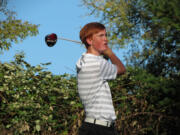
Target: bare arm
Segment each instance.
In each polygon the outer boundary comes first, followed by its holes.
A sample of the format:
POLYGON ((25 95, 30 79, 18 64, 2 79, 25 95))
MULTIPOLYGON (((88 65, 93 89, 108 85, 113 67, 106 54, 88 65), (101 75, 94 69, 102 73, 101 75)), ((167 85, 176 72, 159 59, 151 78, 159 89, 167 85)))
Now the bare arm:
POLYGON ((124 74, 126 70, 124 66, 120 60, 112 51, 109 47, 104 51, 103 50, 102 54, 108 57, 109 57, 110 61, 111 59, 112 64, 115 64, 117 67, 117 74, 119 75, 124 74))

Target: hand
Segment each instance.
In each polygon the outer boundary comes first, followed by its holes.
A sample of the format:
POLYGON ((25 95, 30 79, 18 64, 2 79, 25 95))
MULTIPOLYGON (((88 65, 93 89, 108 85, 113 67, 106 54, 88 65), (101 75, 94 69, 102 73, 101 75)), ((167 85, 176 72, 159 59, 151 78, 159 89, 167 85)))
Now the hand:
POLYGON ((109 57, 113 54, 112 50, 107 46, 107 48, 103 51, 102 52, 103 55, 109 57))

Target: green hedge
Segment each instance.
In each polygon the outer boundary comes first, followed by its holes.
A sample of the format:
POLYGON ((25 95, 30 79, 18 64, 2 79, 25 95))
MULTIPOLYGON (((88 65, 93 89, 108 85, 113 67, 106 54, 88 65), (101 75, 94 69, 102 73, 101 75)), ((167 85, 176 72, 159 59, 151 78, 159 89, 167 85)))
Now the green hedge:
MULTIPOLYGON (((49 63, 33 66, 26 62, 22 53, 15 56, 15 60, 9 63, 0 63, 0 135, 4 135, 8 134, 17 135, 23 134, 24 135, 76 135, 84 115, 83 107, 78 96, 76 79, 74 76, 66 74, 62 75, 54 75, 45 69, 45 68, 49 63)), ((178 114, 179 110, 179 90, 180 86, 179 82, 180 78, 171 78, 155 77, 144 70, 136 68, 128 68, 126 74, 117 78, 116 80, 110 82, 110 86, 112 90, 113 99, 116 110, 116 113, 118 117, 116 126, 120 135, 172 135, 178 132, 179 120, 178 114)))
POLYGON ((111 84, 116 111, 118 118, 117 123, 117 127, 121 135, 177 135, 179 129, 180 121, 178 113, 180 110, 180 106, 179 102, 180 96, 180 78, 170 78, 156 77, 148 73, 144 70, 136 68, 136 69, 129 68, 127 73, 121 77, 110 83, 111 84))

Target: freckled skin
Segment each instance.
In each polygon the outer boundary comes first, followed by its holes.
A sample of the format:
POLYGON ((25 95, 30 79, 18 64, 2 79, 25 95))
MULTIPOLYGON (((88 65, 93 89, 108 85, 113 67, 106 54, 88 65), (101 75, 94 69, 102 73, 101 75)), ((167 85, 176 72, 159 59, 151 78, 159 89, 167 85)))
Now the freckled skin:
POLYGON ((91 38, 87 39, 88 45, 89 43, 91 47, 91 51, 92 49, 96 54, 97 55, 103 54, 101 53, 106 50, 108 47, 108 43, 107 36, 105 28, 104 30, 102 30, 92 36, 91 38))

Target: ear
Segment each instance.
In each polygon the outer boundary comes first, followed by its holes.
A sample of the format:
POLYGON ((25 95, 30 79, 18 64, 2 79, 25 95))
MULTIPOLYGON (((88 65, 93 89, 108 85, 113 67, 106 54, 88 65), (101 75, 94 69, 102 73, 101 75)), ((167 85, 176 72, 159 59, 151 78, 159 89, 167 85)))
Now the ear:
POLYGON ((90 37, 86 39, 86 42, 89 44, 87 45, 92 45, 92 37, 91 39, 90 37))

